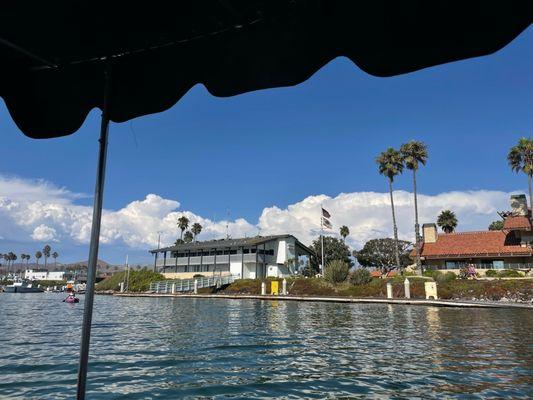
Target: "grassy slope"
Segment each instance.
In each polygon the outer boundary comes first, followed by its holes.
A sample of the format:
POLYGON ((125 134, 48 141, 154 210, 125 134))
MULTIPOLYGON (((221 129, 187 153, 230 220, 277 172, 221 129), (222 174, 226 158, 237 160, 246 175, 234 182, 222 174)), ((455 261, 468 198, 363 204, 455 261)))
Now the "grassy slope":
MULTIPOLYGON (((483 298, 491 300, 499 300, 504 297, 509 298, 517 298, 521 300, 533 300, 533 279, 531 280, 494 280, 490 281, 480 280, 455 280, 447 282, 438 283, 438 296, 443 299, 452 299, 457 298, 462 299, 483 298)), ((386 297, 386 285, 389 280, 393 283, 393 297, 404 297, 404 287, 403 282, 405 278, 399 277, 391 279, 382 279, 374 278, 370 283, 363 285, 352 285, 347 282, 336 286, 330 284, 319 278, 302 278, 288 279, 287 287, 290 294, 295 295, 349 296, 356 297, 386 297)), ((261 280, 239 280, 225 288, 222 292, 234 294, 260 294, 261 280)), ((410 283, 411 298, 425 298, 424 283, 426 279, 409 277, 410 283)), ((270 293, 270 280, 267 280, 267 293, 270 293)), ((279 285, 281 291, 281 281, 279 285)))
MULTIPOLYGON (((148 291, 151 282, 160 280, 164 280, 163 275, 147 270, 141 270, 139 271, 130 271, 129 282, 129 291, 137 292, 148 291)), ((125 281, 126 277, 126 271, 116 273, 100 282, 96 286, 96 290, 119 290, 120 283, 125 281)))

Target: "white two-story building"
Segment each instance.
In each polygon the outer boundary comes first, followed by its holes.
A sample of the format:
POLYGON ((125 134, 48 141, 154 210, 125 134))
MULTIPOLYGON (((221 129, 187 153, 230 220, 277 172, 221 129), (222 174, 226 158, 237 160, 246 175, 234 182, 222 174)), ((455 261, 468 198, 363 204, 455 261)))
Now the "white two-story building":
POLYGON ((24 274, 24 278, 29 280, 44 281, 48 280, 51 281, 60 281, 65 280, 65 271, 50 271, 43 269, 27 269, 24 274))
POLYGON ((312 251, 293 236, 288 235, 260 236, 248 238, 214 240, 201 242, 185 243, 150 251, 154 256, 154 265, 156 270, 176 278, 188 278, 199 273, 206 276, 213 273, 232 274, 245 279, 250 279, 270 277, 285 277, 297 273, 300 257, 310 257, 312 251))

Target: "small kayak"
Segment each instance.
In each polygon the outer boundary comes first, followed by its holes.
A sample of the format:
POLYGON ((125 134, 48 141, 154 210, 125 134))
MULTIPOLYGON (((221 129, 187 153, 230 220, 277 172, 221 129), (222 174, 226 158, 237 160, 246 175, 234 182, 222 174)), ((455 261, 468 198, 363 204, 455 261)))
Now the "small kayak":
POLYGON ((67 298, 63 300, 63 302, 70 303, 78 303, 80 301, 79 298, 73 297, 67 297, 67 298))

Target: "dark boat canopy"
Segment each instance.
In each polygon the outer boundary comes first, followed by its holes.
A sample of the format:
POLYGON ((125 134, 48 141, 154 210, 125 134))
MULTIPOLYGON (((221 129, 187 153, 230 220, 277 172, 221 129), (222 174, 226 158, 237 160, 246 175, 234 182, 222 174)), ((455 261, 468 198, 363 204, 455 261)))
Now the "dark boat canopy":
POLYGON ((171 1, 152 0, 148 2, 81 0, 31 1, 20 0, 3 2, 0 17, 0 93, 19 128, 29 137, 44 138, 71 134, 80 127, 89 111, 96 106, 102 108, 105 64, 112 63, 112 93, 109 111, 111 120, 118 122, 167 109, 177 102, 192 86, 201 83, 215 96, 230 96, 253 90, 297 84, 305 80, 331 60, 339 56, 346 56, 367 73, 378 76, 392 76, 447 62, 489 54, 505 46, 532 23, 533 2, 521 0, 432 0, 370 0, 366 1, 320 0, 217 0, 171 1))

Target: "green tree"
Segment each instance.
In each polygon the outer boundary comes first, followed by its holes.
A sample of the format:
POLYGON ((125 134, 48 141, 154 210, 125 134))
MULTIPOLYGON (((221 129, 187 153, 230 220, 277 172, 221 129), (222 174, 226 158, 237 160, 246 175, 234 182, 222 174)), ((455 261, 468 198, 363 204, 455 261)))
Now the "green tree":
POLYGON ((437 225, 446 233, 452 233, 455 229, 457 226, 458 222, 456 216, 454 212, 450 210, 443 210, 439 215, 437 219, 437 225))
POLYGON ((344 243, 346 238, 350 233, 349 228, 346 226, 344 225, 340 227, 340 234, 343 239, 344 243))
POLYGON ((529 201, 529 206, 533 207, 532 185, 533 167, 533 139, 524 137, 519 139, 518 144, 512 147, 509 152, 507 157, 508 163, 512 170, 516 172, 523 172, 527 175, 528 179, 529 201))
POLYGON ((38 268, 39 263, 39 259, 43 256, 42 255, 41 251, 37 251, 35 254, 35 256, 37 267, 38 268))
POLYGON ((18 257, 17 256, 17 255, 11 252, 10 252, 11 266, 13 267, 13 271, 15 271, 14 268, 14 261, 16 261, 18 257))
POLYGON ((349 268, 349 264, 341 260, 332 260, 327 263, 324 272, 324 279, 330 283, 334 284, 338 284, 344 282, 348 276, 349 268))
POLYGON ((44 259, 45 265, 44 263, 45 269, 47 266, 47 260, 50 256, 51 248, 49 245, 45 245, 43 249, 42 253, 44 257, 44 259))
POLYGON ((179 238, 175 241, 174 245, 177 245, 175 246, 182 244, 186 243, 185 242, 183 239, 179 238))
POLYGON ((416 252, 415 252, 417 268, 421 268, 420 253, 419 255, 421 240, 420 233, 420 229, 418 217, 417 190, 416 174, 421 164, 422 165, 426 165, 428 153, 426 144, 420 141, 413 140, 401 145, 400 152, 404 160, 405 167, 413 172, 413 189, 414 201, 415 223, 415 246, 416 252))
POLYGON ((177 224, 180 230, 181 230, 180 239, 183 239, 183 235, 185 230, 188 228, 189 224, 189 220, 186 216, 182 215, 178 220, 177 224))
POLYGON ((504 222, 501 220, 497 220, 497 221, 490 222, 492 223, 488 226, 488 230, 494 231, 497 230, 502 230, 504 226, 504 222))
POLYGON ((396 242, 398 246, 400 263, 399 264, 402 269, 411 263, 410 253, 413 247, 411 242, 400 240, 396 241, 390 238, 382 238, 380 239, 374 239, 367 241, 360 251, 354 251, 354 255, 361 266, 366 267, 372 267, 380 269, 382 273, 386 273, 392 270, 396 267, 396 242))
POLYGON ((190 231, 186 231, 183 237, 183 239, 185 243, 189 243, 193 241, 194 237, 192 232, 190 231))
POLYGON ((52 253, 52 257, 54 258, 54 265, 56 268, 57 264, 57 259, 59 255, 57 251, 56 251, 52 253))
POLYGON ((201 233, 202 229, 203 228, 201 224, 197 223, 194 223, 191 228, 191 232, 193 233, 194 237, 194 241, 196 242, 197 240, 197 236, 201 233))
MULTIPOLYGON (((350 257, 350 250, 346 244, 340 239, 328 236, 324 236, 324 261, 325 265, 334 260, 340 260, 348 264, 349 267, 353 266, 350 257)), ((319 267, 321 260, 321 242, 320 238, 316 238, 310 247, 313 252, 310 258, 310 263, 309 268, 306 268, 306 275, 313 275, 319 272, 319 267)))
POLYGON ((370 273, 367 269, 363 268, 358 268, 351 274, 349 279, 351 284, 356 285, 364 285, 369 283, 372 281, 372 277, 370 273))
POLYGON ((376 159, 379 169, 379 173, 388 179, 392 213, 393 227, 395 246, 395 254, 396 264, 400 269, 400 263, 398 243, 398 233, 395 212, 393 194, 393 187, 392 185, 395 177, 403 172, 404 162, 403 158, 400 152, 391 148, 389 148, 380 154, 376 159))

